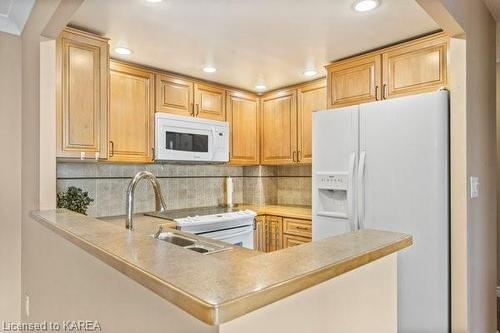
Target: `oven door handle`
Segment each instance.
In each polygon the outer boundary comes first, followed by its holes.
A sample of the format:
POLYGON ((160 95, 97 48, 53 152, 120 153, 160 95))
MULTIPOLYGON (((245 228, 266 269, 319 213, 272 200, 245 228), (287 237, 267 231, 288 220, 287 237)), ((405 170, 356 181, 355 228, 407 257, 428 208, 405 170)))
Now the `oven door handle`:
MULTIPOLYGON (((226 234, 222 236, 216 237, 218 236, 211 236, 208 238, 211 238, 217 240, 221 240, 236 237, 245 235, 249 234, 253 232, 253 228, 251 229, 247 229, 244 231, 238 233, 230 234, 226 234)), ((202 234, 199 236, 207 236, 207 234, 202 234)))

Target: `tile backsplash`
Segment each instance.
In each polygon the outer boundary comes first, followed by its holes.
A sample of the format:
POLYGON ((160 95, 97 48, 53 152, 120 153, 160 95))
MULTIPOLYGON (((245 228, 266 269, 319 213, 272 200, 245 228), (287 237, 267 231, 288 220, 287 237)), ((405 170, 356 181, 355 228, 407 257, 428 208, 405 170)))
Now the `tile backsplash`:
MULTIPOLYGON (((310 166, 261 166, 249 167, 222 165, 141 164, 124 164, 61 162, 57 164, 57 192, 62 191, 71 186, 76 186, 88 192, 90 197, 94 199, 87 212, 90 216, 99 217, 121 215, 125 214, 125 199, 127 187, 132 177, 139 171, 146 170, 151 172, 158 177, 168 209, 176 209, 218 205, 224 203, 225 187, 225 179, 228 175, 234 178, 234 203, 241 203, 311 205, 311 175, 310 166)), ((138 184, 135 199, 135 212, 154 211, 154 194, 150 184, 144 181, 138 184)))

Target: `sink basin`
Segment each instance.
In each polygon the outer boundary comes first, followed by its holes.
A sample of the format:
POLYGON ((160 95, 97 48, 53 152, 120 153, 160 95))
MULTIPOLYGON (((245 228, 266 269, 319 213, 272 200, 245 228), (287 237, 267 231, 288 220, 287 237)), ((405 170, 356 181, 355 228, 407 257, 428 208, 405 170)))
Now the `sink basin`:
POLYGON ((156 238, 156 239, 168 242, 172 244, 177 245, 183 247, 189 246, 195 244, 195 240, 184 237, 179 235, 172 232, 163 232, 154 237, 156 238))
POLYGON ((209 254, 213 253, 232 249, 231 245, 222 245, 218 243, 192 238, 173 230, 169 231, 165 231, 161 225, 159 229, 156 234, 152 235, 155 239, 163 241, 185 248, 185 249, 204 254, 209 254))

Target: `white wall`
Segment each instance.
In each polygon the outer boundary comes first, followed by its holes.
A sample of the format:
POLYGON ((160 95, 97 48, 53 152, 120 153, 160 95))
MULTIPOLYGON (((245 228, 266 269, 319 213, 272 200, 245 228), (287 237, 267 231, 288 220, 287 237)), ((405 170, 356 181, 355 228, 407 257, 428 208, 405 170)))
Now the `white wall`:
POLYGON ((496 299, 495 295, 496 283, 496 225, 497 221, 496 198, 496 151, 495 74, 496 70, 495 65, 495 23, 487 8, 481 0, 441 0, 450 13, 463 28, 466 34, 466 38, 467 116, 467 159, 467 176, 480 176, 480 196, 476 199, 469 199, 467 204, 468 280, 468 331, 476 333, 496 332, 496 299))
POLYGON ((19 320, 20 314, 21 266, 21 37, 0 32, 0 151, 3 158, 0 168, 0 282, 0 320, 19 320))

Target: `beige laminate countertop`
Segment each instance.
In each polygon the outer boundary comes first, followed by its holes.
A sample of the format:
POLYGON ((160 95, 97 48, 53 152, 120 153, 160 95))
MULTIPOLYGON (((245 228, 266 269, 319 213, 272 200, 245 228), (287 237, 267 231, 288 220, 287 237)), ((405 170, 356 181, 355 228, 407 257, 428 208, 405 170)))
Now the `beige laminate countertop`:
POLYGON ((300 219, 306 219, 311 220, 311 206, 300 206, 278 205, 267 205, 245 204, 238 204, 236 208, 243 209, 249 209, 255 211, 259 215, 269 215, 300 219))
POLYGON ((204 322, 214 325, 226 322, 276 301, 405 248, 412 244, 412 237, 404 234, 366 229, 351 233, 337 236, 278 251, 267 253, 238 248, 219 255, 204 255, 152 238, 149 232, 166 221, 150 217, 138 218, 134 221, 136 227, 136 231, 129 231, 115 221, 111 223, 82 215, 64 209, 32 212, 32 216, 43 225, 124 274, 204 322))

